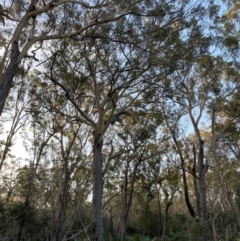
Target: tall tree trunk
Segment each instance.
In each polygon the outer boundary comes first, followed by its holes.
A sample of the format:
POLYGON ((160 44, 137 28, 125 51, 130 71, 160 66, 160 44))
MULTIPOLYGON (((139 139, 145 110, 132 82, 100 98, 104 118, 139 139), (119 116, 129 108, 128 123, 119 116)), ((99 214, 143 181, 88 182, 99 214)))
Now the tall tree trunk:
POLYGON ((127 160, 127 163, 126 168, 124 174, 124 182, 122 186, 122 212, 121 229, 121 233, 122 241, 126 235, 126 222, 127 222, 125 213, 127 208, 127 193, 128 177, 128 172, 129 164, 129 160, 127 160))
POLYGON ((196 214, 192 206, 189 198, 188 187, 187 180, 186 176, 185 163, 182 153, 182 152, 179 146, 178 141, 177 141, 175 136, 172 134, 173 139, 175 144, 177 148, 178 153, 181 161, 182 177, 183 179, 184 191, 185 201, 189 211, 192 217, 195 218, 196 216, 196 214))
POLYGON ((128 194, 127 190, 128 182, 128 172, 129 162, 127 163, 127 167, 126 167, 124 183, 123 190, 124 190, 123 194, 123 202, 124 202, 122 214, 122 240, 126 235, 127 220, 132 202, 133 193, 134 189, 134 184, 136 177, 138 167, 141 163, 143 160, 143 155, 141 155, 136 164, 133 171, 132 175, 132 179, 130 185, 129 197, 128 194))
POLYGON ((102 136, 100 133, 96 133, 94 138, 93 153, 93 176, 94 180, 93 187, 93 215, 94 221, 93 236, 93 240, 96 241, 102 241, 103 239, 103 229, 102 208, 102 199, 103 189, 102 168, 102 144, 103 146, 102 136))
POLYGON ((150 202, 149 194, 147 193, 146 192, 147 196, 146 205, 144 209, 146 209, 142 212, 144 212, 144 229, 142 230, 144 238, 147 234, 148 223, 149 217, 149 208, 150 210, 149 206, 150 202))
POLYGON ((204 163, 204 141, 202 140, 200 131, 198 127, 198 124, 200 120, 200 118, 202 114, 202 109, 197 119, 195 120, 192 113, 192 107, 190 102, 188 111, 190 119, 194 128, 195 134, 197 138, 199 147, 198 157, 198 161, 199 181, 199 188, 200 208, 200 214, 201 220, 206 232, 205 231, 204 239, 205 241, 209 240, 208 234, 209 232, 209 227, 208 218, 209 220, 208 213, 207 205, 206 184, 206 174, 208 167, 208 161, 206 158, 206 163, 204 163))
POLYGON ((161 199, 160 194, 161 196, 160 191, 161 190, 158 190, 157 197, 158 209, 159 223, 159 236, 161 235, 162 231, 162 210, 161 199))
POLYGON ((197 163, 196 150, 194 143, 193 146, 193 153, 194 157, 192 171, 191 169, 193 176, 194 184, 194 188, 196 200, 197 208, 197 212, 200 218, 201 214, 200 201, 199 186, 198 184, 199 182, 199 178, 197 178, 197 172, 196 167, 197 163))
POLYGON ((207 171, 207 167, 208 166, 204 165, 204 154, 203 145, 203 141, 200 141, 199 146, 199 156, 198 160, 199 170, 199 187, 200 201, 200 205, 201 217, 204 221, 208 220, 207 199, 206 195, 206 191, 205 176, 207 171))
POLYGON ((208 219, 209 219, 208 215, 207 202, 206 187, 206 183, 205 183, 207 168, 208 168, 207 164, 204 164, 204 151, 203 147, 204 143, 201 139, 199 142, 199 154, 198 159, 199 177, 199 187, 200 205, 200 215, 203 225, 205 229, 205 233, 204 238, 205 241, 209 240, 208 234, 209 232, 209 226, 208 219))
POLYGON ((10 60, 10 62, 7 68, 5 73, 4 73, 2 81, 0 85, 0 115, 2 114, 5 104, 6 100, 10 90, 13 85, 13 79, 15 75, 19 65, 19 63, 17 60, 19 55, 18 42, 16 41, 15 40, 12 44, 10 60))
POLYGON ((17 241, 20 241, 22 236, 23 231, 26 219, 27 213, 29 206, 29 199, 31 191, 31 187, 29 187, 27 195, 23 206, 21 218, 20 222, 19 227, 17 238, 17 241))
POLYGON ((70 178, 70 174, 68 170, 67 165, 65 168, 64 181, 63 186, 62 193, 60 197, 60 209, 58 218, 57 231, 56 237, 56 241, 62 241, 63 239, 63 235, 64 225, 66 209, 68 195, 69 185, 70 178))
POLYGON ((170 200, 168 200, 167 196, 166 199, 166 203, 165 212, 163 224, 162 238, 164 241, 164 239, 166 232, 168 225, 167 227, 168 223, 168 212, 170 207, 173 203, 173 194, 170 200))

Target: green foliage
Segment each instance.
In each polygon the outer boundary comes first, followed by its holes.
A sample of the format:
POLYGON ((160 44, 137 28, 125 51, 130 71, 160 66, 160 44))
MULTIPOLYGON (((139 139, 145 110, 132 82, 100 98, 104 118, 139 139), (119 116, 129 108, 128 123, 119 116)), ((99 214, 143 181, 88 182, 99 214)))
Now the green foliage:
POLYGON ((144 236, 150 237, 152 238, 158 236, 160 222, 158 214, 155 212, 150 210, 149 207, 147 207, 143 210, 142 210, 138 217, 137 221, 135 225, 137 228, 138 232, 144 236))
POLYGON ((186 231, 178 231, 174 232, 171 232, 170 235, 169 239, 166 240, 173 241, 190 241, 190 240, 187 234, 186 235, 186 231))
MULTIPOLYGON (((0 219, 1 223, 0 230, 0 235, 3 235, 10 232, 12 238, 16 234, 17 230, 22 219, 23 210, 25 206, 23 205, 25 204, 17 202, 11 205, 7 205, 2 203, 0 207, 0 219)), ((26 232, 30 237, 34 237, 37 239, 41 234, 41 230, 42 230, 46 227, 47 227, 49 220, 49 216, 46 211, 39 212, 39 210, 36 210, 33 206, 29 205, 27 210, 25 220, 25 226, 26 232)))
POLYGON ((225 46, 231 49, 234 49, 235 50, 239 48, 239 42, 237 37, 233 36, 227 36, 224 40, 224 42, 225 46))
POLYGON ((125 239, 125 241, 150 241, 151 239, 140 235, 138 234, 131 236, 127 236, 125 239))

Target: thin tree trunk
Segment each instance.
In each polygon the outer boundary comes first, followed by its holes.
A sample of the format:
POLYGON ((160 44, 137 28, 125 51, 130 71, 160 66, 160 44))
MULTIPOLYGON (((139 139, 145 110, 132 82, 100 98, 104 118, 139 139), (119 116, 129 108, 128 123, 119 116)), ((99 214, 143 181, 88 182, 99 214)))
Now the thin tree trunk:
POLYGON ((126 233, 127 221, 130 209, 132 202, 133 193, 134 189, 134 184, 136 177, 138 167, 143 160, 143 155, 141 155, 141 156, 138 160, 138 161, 135 166, 132 175, 132 179, 130 185, 129 198, 128 196, 127 189, 128 183, 127 178, 128 172, 128 168, 129 162, 126 169, 125 176, 124 191, 124 195, 123 199, 124 203, 124 207, 122 219, 122 237, 123 239, 126 235, 126 233))
POLYGON ((161 203, 160 194, 160 190, 158 190, 157 198, 158 208, 159 222, 159 237, 161 235, 162 227, 162 212, 161 203))
POLYGON ((162 237, 163 240, 164 238, 166 233, 168 221, 168 212, 171 205, 173 204, 172 199, 169 201, 167 201, 165 211, 163 226, 162 237))
POLYGON ((23 207, 22 212, 21 219, 20 223, 19 228, 17 239, 17 241, 20 241, 22 236, 23 231, 25 224, 26 218, 30 203, 30 197, 32 190, 36 174, 36 173, 40 159, 40 155, 34 168, 33 166, 33 170, 30 178, 29 185, 27 192, 27 193, 23 207))
POLYGON ((102 147, 103 143, 102 140, 102 136, 99 132, 95 137, 93 148, 93 176, 94 180, 93 189, 93 216, 94 220, 93 235, 93 240, 96 241, 102 241, 103 239, 103 229, 102 208, 102 199, 103 189, 102 168, 102 147))
POLYGON ((184 190, 185 201, 189 211, 192 217, 195 218, 196 216, 196 214, 192 206, 189 198, 188 187, 186 175, 185 165, 184 165, 185 163, 182 153, 175 136, 173 135, 174 142, 177 148, 178 153, 181 161, 182 177, 183 178, 184 190))
MULTIPOLYGON (((3 151, 0 162, 0 170, 1 172, 4 163, 6 159, 10 149, 12 140, 14 136, 17 132, 19 129, 21 127, 17 125, 19 124, 21 117, 21 115, 23 111, 23 107, 19 110, 17 110, 17 104, 16 102, 16 108, 13 120, 12 119, 12 124, 8 135, 7 138, 3 151)), ((17 98, 17 103, 19 100, 17 98)))
POLYGON ((65 168, 65 174, 63 187, 62 192, 62 194, 60 198, 60 209, 58 219, 57 232, 56 237, 56 241, 62 241, 63 239, 63 233, 64 227, 65 215, 67 203, 68 193, 70 177, 70 173, 68 171, 67 165, 65 168))
POLYGON ((193 145, 193 156, 194 154, 193 166, 192 170, 194 182, 195 197, 196 197, 197 210, 199 217, 201 216, 200 199, 200 197, 198 185, 199 179, 198 181, 197 174, 196 165, 197 161, 196 154, 196 149, 194 143, 193 145))
POLYGON ((125 213, 127 209, 127 193, 128 177, 128 172, 129 164, 129 160, 127 160, 127 163, 126 168, 124 174, 124 182, 122 188, 122 216, 121 231, 121 235, 122 241, 126 235, 126 222, 127 222, 125 213))
POLYGON ((165 212, 163 226, 162 239, 164 239, 168 225, 168 215, 169 209, 173 204, 173 199, 174 195, 177 190, 176 188, 174 191, 173 189, 170 197, 169 199, 169 194, 166 189, 165 191, 164 189, 165 196, 166 194, 165 203, 166 203, 165 212))
POLYGON ((225 197, 221 199, 224 201, 224 206, 226 206, 226 211, 230 211, 234 218, 235 218, 237 226, 238 231, 240 228, 239 216, 238 216, 236 208, 234 206, 232 198, 230 194, 230 189, 229 191, 228 185, 225 180, 224 176, 223 176, 221 171, 220 170, 221 185, 223 192, 223 196, 225 197))
POLYGON ((212 227, 213 237, 214 241, 218 241, 219 239, 217 230, 215 222, 217 218, 218 214, 217 212, 216 215, 213 216, 212 221, 212 227))
POLYGON ((198 160, 199 170, 199 188, 200 200, 200 204, 201 216, 204 221, 207 220, 208 220, 208 215, 206 197, 206 189, 205 180, 205 176, 207 169, 206 165, 204 165, 204 154, 203 145, 203 141, 200 141, 199 146, 199 156, 198 160))
POLYGON ((25 224, 27 213, 30 203, 30 197, 32 190, 34 182, 39 164, 42 154, 43 151, 48 142, 52 136, 54 134, 52 134, 47 137, 46 141, 43 142, 40 147, 39 154, 38 152, 35 168, 33 165, 33 168, 29 182, 29 185, 22 212, 21 219, 19 227, 19 229, 17 237, 17 241, 20 241, 22 236, 23 230, 25 224))
POLYGON ((26 199, 25 200, 22 212, 21 220, 20 222, 18 234, 17 239, 17 241, 20 241, 22 236, 23 230, 25 223, 26 218, 29 205, 29 201, 30 191, 31 188, 29 187, 26 199))
MULTIPOLYGON (((189 104, 189 109, 188 111, 190 119, 194 128, 195 133, 198 140, 199 150, 198 157, 198 161, 199 181, 199 186, 200 206, 200 216, 206 230, 207 233, 209 229, 208 226, 208 213, 207 204, 206 185, 205 181, 206 177, 206 174, 208 167, 207 159, 205 164, 204 161, 204 143, 201 137, 201 134, 198 125, 199 119, 200 121, 201 113, 198 117, 196 121, 191 113, 192 107, 190 103, 189 104)), ((208 240, 207 236, 205 236, 205 240, 208 240)))
POLYGON ((144 215, 145 219, 144 220, 144 226, 143 234, 144 238, 147 234, 148 219, 149 217, 149 207, 150 199, 148 193, 147 194, 147 199, 145 208, 144 213, 145 211, 144 215))
POLYGON ((204 144, 202 140, 200 140, 199 143, 199 155, 198 159, 199 177, 199 187, 200 205, 200 213, 202 222, 205 229, 205 233, 204 238, 205 241, 209 240, 208 233, 209 233, 208 212, 207 205, 206 186, 205 180, 206 178, 207 166, 208 168, 207 164, 204 164, 204 153, 203 144, 204 144))

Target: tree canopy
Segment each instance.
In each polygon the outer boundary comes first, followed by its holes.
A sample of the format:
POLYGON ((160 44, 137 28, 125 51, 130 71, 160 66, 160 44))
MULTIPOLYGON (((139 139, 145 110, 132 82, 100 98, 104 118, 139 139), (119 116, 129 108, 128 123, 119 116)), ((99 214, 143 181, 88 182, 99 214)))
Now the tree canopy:
POLYGON ((69 0, 5 0, 0 3, 0 170, 0 238, 11 240, 54 240, 58 241, 69 240, 159 240, 163 241, 188 240, 218 241, 223 240, 239 240, 240 227, 239 138, 240 105, 239 90, 239 17, 240 5, 235 1, 208 1, 186 0, 182 1, 133 0, 125 1, 113 0, 93 1, 69 0), (27 155, 21 156, 14 146, 21 143, 27 155))

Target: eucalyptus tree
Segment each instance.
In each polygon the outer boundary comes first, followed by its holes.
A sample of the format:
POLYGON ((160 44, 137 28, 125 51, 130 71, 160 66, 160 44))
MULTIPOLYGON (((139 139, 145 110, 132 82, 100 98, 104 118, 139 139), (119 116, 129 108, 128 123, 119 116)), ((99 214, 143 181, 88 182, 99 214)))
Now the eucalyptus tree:
MULTIPOLYGON (((230 216, 235 217, 236 222, 233 225, 229 230, 229 235, 234 235, 234 230, 239 230, 239 222, 237 206, 234 203, 234 199, 233 194, 236 190, 232 182, 236 184, 238 180, 231 180, 235 178, 235 173, 238 172, 239 148, 239 110, 238 106, 239 100, 239 84, 237 79, 239 75, 237 66, 233 63, 226 62, 223 73, 224 75, 224 84, 220 95, 211 103, 210 108, 211 120, 212 124, 209 128, 211 132, 211 136, 214 137, 215 141, 211 147, 211 155, 209 155, 214 174, 217 179, 212 176, 213 182, 212 187, 215 191, 213 191, 212 204, 217 205, 216 199, 213 197, 220 197, 222 212, 226 213, 226 216, 230 216), (219 187, 216 191, 214 184, 219 187)), ((212 219, 215 223, 211 224, 217 228, 217 216, 220 211, 216 211, 212 219)), ((214 232, 217 238, 218 233, 214 232)), ((230 218, 229 220, 225 222, 231 222, 230 218)), ((220 235, 228 235, 222 233, 220 235)))
MULTIPOLYGON (((36 59, 37 50, 46 49, 45 56, 47 70, 43 70, 46 79, 50 80, 56 85, 58 92, 54 94, 62 99, 58 107, 50 110, 66 116, 61 110, 61 103, 66 97, 76 110, 67 116, 90 127, 93 131, 93 165, 94 183, 93 196, 95 227, 95 233, 94 240, 102 240, 103 236, 102 219, 102 191, 103 187, 102 174, 102 156, 103 138, 110 125, 127 113, 129 107, 139 96, 143 91, 147 92, 149 85, 153 85, 153 77, 160 76, 164 73, 171 73, 175 70, 182 67, 182 60, 191 57, 191 51, 186 51, 189 47, 180 41, 188 31, 193 21, 188 21, 191 14, 202 14, 200 5, 193 1, 180 1, 170 2, 146 1, 120 2, 116 1, 97 3, 91 6, 80 1, 36 1, 32 0, 29 5, 24 1, 20 4, 13 1, 3 7, 1 18, 7 26, 7 21, 13 21, 12 38, 8 41, 4 38, 5 50, 2 60, 2 82, 0 88, 0 113, 3 108, 17 68, 23 58, 31 58, 36 59), (32 48, 32 56, 26 54, 32 48), (18 15, 19 22, 13 20, 18 15), (18 7, 18 11, 9 11, 18 7), (61 39, 61 41, 53 41, 53 39, 61 39), (48 45, 55 45, 52 49, 48 45)), ((199 31, 192 31, 194 39, 199 31)), ((196 45, 193 40, 190 47, 196 45)))
MULTIPOLYGON (((94 179, 93 194, 94 218, 96 223, 95 232, 95 240, 102 240, 102 228, 101 219, 103 181, 102 170, 102 154, 103 138, 110 125, 119 120, 123 115, 127 113, 127 108, 134 100, 139 93, 139 85, 148 74, 146 73, 149 68, 147 61, 147 56, 141 51, 136 51, 135 48, 130 46, 126 47, 121 44, 109 44, 105 45, 101 41, 97 44, 102 45, 100 49, 95 43, 90 40, 90 46, 85 45, 70 47, 67 54, 62 55, 54 54, 50 71, 45 73, 45 76, 51 80, 54 84, 58 85, 65 94, 76 110, 76 114, 72 117, 77 121, 90 126, 93 132, 93 175, 94 179), (132 65, 131 60, 139 58, 141 53, 143 61, 138 67, 132 65), (137 95, 134 98, 133 94, 137 95)), ((61 47, 65 48, 64 42, 61 47)))
MULTIPOLYGON (((146 18, 141 18, 142 14, 136 14, 134 9, 135 16, 126 16, 122 18, 116 23, 110 23, 100 28, 94 28, 86 32, 85 38, 87 41, 83 43, 81 38, 77 37, 70 41, 55 41, 54 44, 55 49, 45 53, 52 62, 48 66, 48 71, 45 71, 45 76, 58 86, 66 95, 67 99, 71 102, 78 112, 78 115, 74 116, 75 119, 89 126, 93 129, 93 146, 94 180, 93 201, 95 213, 95 239, 102 240, 102 223, 101 219, 102 195, 102 145, 103 137, 111 123, 113 123, 127 112, 128 106, 142 94, 153 83, 154 77, 171 72, 177 68, 176 63, 176 58, 180 58, 183 51, 178 47, 174 54, 170 54, 174 46, 178 44, 181 32, 187 23, 182 24, 181 19, 182 15, 186 10, 186 17, 190 13, 188 1, 186 2, 173 5, 162 2, 158 4, 146 5, 146 18), (179 23, 179 27, 178 31, 174 30, 179 23), (149 41, 148 37, 155 39, 149 41), (156 47, 151 44, 156 42, 156 47), (160 62, 160 68, 156 65, 160 62), (168 36, 172 34, 173 38, 168 36), (160 35, 164 33, 163 37, 160 35)), ((197 11, 197 4, 194 9, 197 11)), ((136 12, 141 10, 136 8, 136 12)))
POLYGON ((60 0, 37 0, 25 1, 27 0, 13 1, 3 1, 0 7, 0 19, 2 32, 1 33, 1 50, 4 52, 1 58, 0 73, 0 115, 2 113, 9 91, 13 85, 13 79, 22 60, 27 58, 38 62, 38 57, 41 52, 43 42, 47 40, 73 38, 78 37, 81 42, 85 40, 87 30, 91 30, 98 26, 111 22, 117 21, 122 17, 133 13, 135 8, 140 8, 145 1, 129 1, 131 2, 105 1, 101 2, 92 0, 89 4, 83 1, 60 0))
MULTIPOLYGON (((207 50, 204 54, 200 55, 192 65, 185 69, 179 70, 174 74, 169 76, 165 79, 166 83, 170 83, 166 92, 166 102, 162 105, 166 116, 166 124, 170 131, 181 161, 181 166, 185 188, 185 198, 188 190, 186 175, 186 171, 193 175, 196 199, 197 213, 206 229, 208 228, 209 214, 207 200, 207 192, 208 188, 206 184, 207 179, 206 174, 209 167, 213 165, 212 160, 212 156, 215 151, 216 145, 220 138, 224 137, 224 133, 230 124, 222 114, 222 104, 227 102, 231 99, 234 92, 235 85, 228 72, 229 66, 222 58, 212 56, 207 50), (185 138, 183 126, 184 121, 191 123, 195 141, 190 141, 185 138), (201 122, 206 121, 209 127, 210 137, 207 143, 204 139, 204 133, 201 129, 201 122), (186 169, 186 162, 190 156, 191 163, 190 168, 186 169), (190 151, 192 154, 189 156, 190 151), (218 124, 220 121, 221 125, 218 124)), ((187 198, 186 202, 193 217, 196 217, 196 211, 189 204, 191 199, 187 198)), ((208 239, 207 232, 205 238, 208 239)), ((185 132, 188 132, 186 128, 185 132)))
MULTIPOLYGON (((166 56, 172 56, 165 61, 160 58, 156 58, 156 65, 159 68, 166 66, 166 72, 165 76, 160 76, 152 85, 152 87, 145 96, 146 101, 151 105, 155 104, 155 111, 162 114, 166 122, 167 128, 169 129, 175 143, 178 147, 177 130, 180 118, 188 112, 193 117, 191 113, 192 109, 195 107, 195 103, 192 103, 196 93, 191 88, 193 87, 181 85, 184 79, 188 79, 188 73, 194 72, 194 66, 196 59, 206 53, 206 60, 209 55, 208 52, 211 45, 211 38, 203 33, 203 28, 197 20, 200 19, 200 15, 206 14, 205 9, 200 3, 197 7, 190 10, 196 14, 192 16, 187 10, 182 12, 182 17, 176 19, 175 24, 169 27, 168 31, 173 34, 169 35, 158 35, 153 39, 156 44, 152 47, 156 51, 157 49, 161 50, 163 46, 162 42, 173 47, 163 52, 166 56), (189 101, 190 107, 184 106, 184 100, 189 101), (157 44, 159 40, 161 44, 157 44), (160 105, 157 107, 157 102, 160 105), (169 64, 168 60, 171 61, 169 64)), ((195 217, 195 213, 189 200, 188 194, 187 181, 184 169, 184 160, 181 156, 181 163, 183 174, 183 178, 186 202, 189 210, 192 216, 195 217)), ((192 117, 193 125, 195 121, 192 117)), ((192 80, 196 81, 193 76, 192 80)), ((201 138, 199 136, 199 144, 201 138)))
POLYGON ((238 206, 236 202, 238 199, 237 197, 239 181, 237 177, 239 172, 238 171, 239 165, 238 161, 226 144, 224 138, 220 138, 216 143, 212 152, 211 161, 212 167, 210 172, 207 177, 207 181, 209 184, 208 193, 209 191, 209 205, 213 211, 210 214, 210 219, 213 232, 215 240, 219 240, 220 237, 226 238, 228 235, 230 238, 234 238, 238 229, 239 231, 239 210, 238 206), (218 220, 221 215, 225 215, 224 222, 220 223, 218 220), (221 229, 222 225, 224 226, 228 225, 228 231, 221 229))
MULTIPOLYGON (((63 177, 61 181, 59 194, 60 202, 60 206, 58 219, 56 236, 56 240, 59 241, 63 239, 64 224, 67 202, 68 194, 69 190, 70 176, 74 170, 76 164, 77 166, 77 160, 74 164, 70 169, 69 163, 71 162, 71 153, 74 157, 75 153, 72 153, 72 149, 74 145, 74 143, 77 137, 79 129, 79 127, 76 128, 76 131, 73 127, 73 125, 69 124, 69 127, 65 125, 67 124, 67 123, 60 127, 62 129, 59 138, 57 135, 56 137, 60 144, 61 152, 61 158, 63 162, 63 171, 64 169, 63 177)), ((82 156, 80 152, 79 157, 82 156)))
MULTIPOLYGON (((72 182, 75 180, 74 176, 77 171, 82 169, 88 159, 87 155, 84 155, 85 147, 88 143, 90 135, 88 129, 84 130, 85 126, 80 123, 68 122, 70 123, 63 123, 64 126, 60 127, 61 131, 59 136, 56 135, 55 138, 59 141, 61 150, 61 157, 63 168, 63 178, 61 178, 60 185, 59 195, 60 205, 58 213, 57 223, 56 240, 62 241, 67 232, 64 226, 66 214, 67 210, 66 210, 69 200, 69 194, 72 188, 71 187, 72 182)), ((68 224, 69 226, 73 225, 77 215, 79 215, 79 210, 77 209, 78 212, 73 213, 73 220, 68 224)), ((89 179, 86 178, 86 180, 80 180, 85 182, 88 183, 89 179)), ((79 187, 84 191, 84 185, 79 187)), ((80 200, 80 205, 82 204, 82 200, 80 200)), ((77 197, 76 196, 77 200, 81 197, 77 197)), ((85 194, 83 192, 82 196, 85 194)))
POLYGON ((137 110, 133 107, 130 115, 116 126, 117 130, 116 130, 118 137, 118 143, 125 152, 114 162, 120 162, 120 169, 123 174, 121 180, 119 180, 121 185, 122 205, 122 209, 120 231, 123 240, 126 235, 128 218, 132 202, 134 190, 134 186, 137 179, 140 175, 144 176, 145 174, 140 171, 142 165, 144 164, 148 167, 148 161, 160 153, 157 150, 157 145, 153 141, 156 131, 157 126, 155 120, 154 122, 154 117, 151 113, 147 113, 141 110, 137 110))
MULTIPOLYGON (((67 208, 69 200, 69 193, 76 191, 72 184, 73 182, 77 183, 75 178, 83 168, 87 171, 88 167, 86 164, 89 155, 88 146, 91 133, 84 123, 78 122, 70 116, 76 114, 76 110, 61 94, 55 85, 50 85, 46 83, 46 81, 33 74, 34 72, 28 75, 33 84, 32 88, 30 92, 33 97, 32 107, 33 109, 32 114, 36 123, 40 123, 44 120, 44 126, 54 133, 51 142, 52 149, 51 150, 52 154, 48 153, 44 159, 48 159, 49 164, 47 166, 52 169, 54 177, 52 177, 54 183, 52 191, 56 192, 54 200, 50 203, 47 203, 52 207, 55 214, 52 218, 52 226, 56 225, 56 230, 50 230, 51 236, 55 236, 57 240, 62 240, 67 233, 67 232, 74 223, 80 211, 80 207, 73 213, 71 222, 66 223, 66 218, 68 213, 72 213, 67 208), (44 91, 47 86, 49 87, 48 92, 44 91)), ((76 196, 76 203, 80 198, 78 206, 82 205, 83 199, 86 194, 84 192, 89 181, 89 175, 87 174, 82 176, 82 180, 78 178, 79 183, 77 185, 81 192, 82 198, 76 196), (80 185, 83 181, 84 185, 80 185), (85 176, 88 177, 84 180, 85 176)))
MULTIPOLYGON (((36 122, 32 125, 33 131, 33 140, 30 144, 29 152, 31 150, 32 152, 30 156, 30 161, 29 165, 30 169, 29 178, 27 185, 27 191, 26 189, 25 199, 23 207, 19 225, 19 229, 17 237, 17 240, 21 240, 23 231, 23 229, 25 225, 26 216, 30 206, 31 202, 31 198, 32 192, 34 188, 34 184, 36 177, 38 168, 46 147, 49 141, 52 137, 54 134, 54 130, 50 130, 45 129, 44 122, 47 120, 43 120, 40 124, 40 122, 36 123, 36 122)), ((28 139, 30 139, 29 136, 28 139)))
POLYGON ((210 16, 211 20, 210 24, 213 31, 213 33, 218 40, 219 44, 221 47, 221 55, 224 52, 226 62, 239 62, 239 42, 240 38, 239 33, 239 25, 238 23, 240 18, 239 11, 240 7, 238 2, 231 0, 226 1, 216 2, 213 1, 210 6, 210 16))
POLYGON ((174 162, 175 150, 171 148, 171 142, 166 134, 167 133, 162 132, 160 137, 160 131, 158 128, 157 134, 151 148, 152 154, 151 158, 142 164, 140 171, 140 180, 138 180, 138 187, 140 193, 147 194, 146 202, 145 215, 142 215, 145 231, 144 233, 148 234, 148 232, 152 224, 153 220, 150 219, 154 217, 154 222, 158 221, 157 229, 153 230, 154 234, 164 238, 168 231, 168 225, 169 213, 170 209, 174 202, 177 193, 179 194, 181 190, 181 176, 179 168, 174 162))

